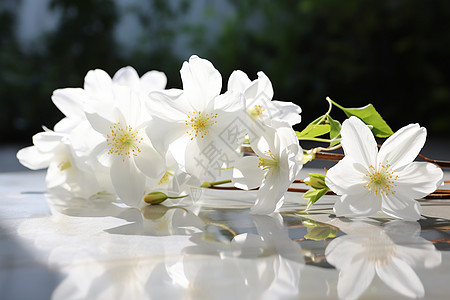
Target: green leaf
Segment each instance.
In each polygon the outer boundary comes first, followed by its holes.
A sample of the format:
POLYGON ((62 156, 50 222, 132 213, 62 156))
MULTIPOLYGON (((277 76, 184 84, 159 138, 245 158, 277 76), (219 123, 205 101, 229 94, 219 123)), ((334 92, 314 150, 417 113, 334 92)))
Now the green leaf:
POLYGON ((325 119, 325 115, 323 115, 312 122, 304 129, 300 132, 296 132, 298 138, 312 138, 323 135, 329 132, 330 132, 330 125, 328 124, 319 124, 322 123, 325 119))
POLYGON ((306 209, 307 210, 324 195, 326 194, 329 189, 330 188, 316 189, 312 188, 308 190, 303 196, 304 199, 309 199, 308 202, 306 209))
POLYGON ((373 126, 372 131, 375 136, 379 137, 384 138, 388 137, 393 134, 392 130, 381 116, 376 110, 372 104, 369 104, 363 107, 357 108, 346 108, 338 104, 331 99, 327 98, 332 103, 343 111, 348 117, 355 116, 361 119, 365 124, 373 126))
POLYGON ((330 138, 331 142, 330 143, 330 147, 332 147, 340 143, 341 136, 340 135, 341 125, 339 121, 333 119, 332 117, 328 115, 327 117, 330 125, 330 138))

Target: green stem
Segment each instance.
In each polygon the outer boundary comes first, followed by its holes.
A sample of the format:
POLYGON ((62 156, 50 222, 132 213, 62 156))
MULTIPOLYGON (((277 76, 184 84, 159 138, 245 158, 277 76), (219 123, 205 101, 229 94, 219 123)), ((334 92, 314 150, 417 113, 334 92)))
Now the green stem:
POLYGON ((324 115, 329 115, 331 113, 332 107, 334 103, 329 97, 326 97, 326 101, 327 100, 329 104, 329 108, 326 114, 324 115))
POLYGON ((177 199, 184 198, 190 195, 184 195, 182 196, 176 196, 170 197, 172 196, 167 196, 168 199, 177 199))
POLYGON ((302 140, 315 141, 319 142, 330 143, 331 141, 330 139, 316 138, 310 138, 300 137, 297 139, 302 140))
POLYGON ((332 100, 328 97, 326 98, 327 100, 330 104, 334 105, 343 110, 344 110, 346 109, 342 106, 338 104, 332 100))

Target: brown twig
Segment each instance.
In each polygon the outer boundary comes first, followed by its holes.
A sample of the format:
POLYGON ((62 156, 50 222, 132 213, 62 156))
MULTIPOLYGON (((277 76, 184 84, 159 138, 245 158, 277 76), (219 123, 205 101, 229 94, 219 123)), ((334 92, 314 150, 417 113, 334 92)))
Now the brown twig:
MULTIPOLYGON (((423 198, 427 199, 450 199, 450 189, 439 189, 423 198)), ((222 187, 224 186, 211 186, 210 189, 225 190, 243 190, 233 186, 222 187)), ((295 192, 304 193, 308 191, 310 189, 306 188, 288 188, 287 192, 295 192)), ((329 191, 325 194, 328 195, 336 195, 333 191, 329 191)), ((251 190, 252 191, 257 190, 260 188, 256 188, 251 190)))
POLYGON ((315 158, 315 159, 322 160, 334 161, 338 161, 344 158, 344 154, 335 153, 325 152, 320 151, 316 153, 315 158))
POLYGON ((420 154, 419 153, 419 157, 423 159, 428 162, 432 163, 442 168, 450 168, 450 161, 436 160, 431 159, 420 154))
POLYGON ((450 199, 450 193, 432 193, 424 197, 426 199, 450 199))

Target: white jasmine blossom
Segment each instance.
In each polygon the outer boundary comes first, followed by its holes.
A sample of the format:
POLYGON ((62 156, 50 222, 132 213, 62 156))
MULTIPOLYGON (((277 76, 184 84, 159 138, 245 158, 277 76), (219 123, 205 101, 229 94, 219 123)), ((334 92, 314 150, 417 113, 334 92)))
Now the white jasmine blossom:
POLYGON ((165 166, 164 159, 153 147, 151 142, 145 133, 145 129, 148 123, 147 115, 141 108, 140 94, 136 93, 132 90, 125 86, 114 86, 111 91, 115 105, 106 107, 102 110, 95 113, 86 113, 88 119, 92 127, 103 136, 103 139, 96 148, 96 153, 99 161, 105 166, 109 168, 112 183, 117 194, 122 201, 131 206, 135 206, 141 201, 144 194, 147 180, 153 180, 158 182, 165 173, 165 166))
POLYGON ((162 153, 170 151, 183 170, 192 175, 204 180, 214 178, 220 170, 239 156, 239 151, 245 132, 239 119, 243 120, 244 104, 241 94, 229 92, 221 95, 222 78, 220 74, 209 61, 193 55, 188 62, 184 62, 180 72, 183 84, 183 90, 176 90, 156 91, 149 94, 149 101, 145 103, 152 114, 153 119, 146 132, 154 143, 156 149, 162 153))
POLYGON ((250 141, 252 148, 257 156, 245 157, 242 158, 234 165, 232 182, 236 187, 247 190, 260 187, 257 194, 257 200, 254 206, 251 208, 251 212, 257 214, 271 214, 282 206, 285 193, 298 174, 302 167, 302 151, 295 133, 289 124, 273 121, 276 128, 267 127, 261 136, 250 141))
POLYGON ((334 210, 337 216, 346 216, 350 217, 371 215, 380 210, 393 217, 409 220, 416 220, 420 218, 421 210, 420 204, 415 200, 423 197, 434 191, 441 184, 443 176, 442 170, 433 164, 424 162, 413 162, 423 146, 426 138, 426 129, 416 124, 411 124, 402 128, 386 140, 379 151, 374 137, 370 130, 362 121, 355 117, 351 117, 343 123, 341 132, 342 138, 342 145, 345 155, 344 159, 329 170, 326 176, 326 184, 332 191, 341 196, 334 205, 334 210))
POLYGON ((80 197, 87 198, 99 192, 110 192, 111 188, 104 173, 97 171, 88 168, 80 158, 75 155, 75 152, 68 140, 67 135, 48 130, 37 134, 33 138, 34 145, 18 150, 17 157, 23 165, 33 170, 48 168, 46 176, 46 185, 50 192, 58 189, 62 189, 70 193, 75 197, 80 197))
POLYGON ((245 73, 239 70, 235 70, 231 75, 228 82, 228 90, 243 93, 246 101, 246 110, 250 120, 250 124, 257 122, 261 122, 267 125, 270 125, 272 120, 286 122, 292 126, 301 122, 301 108, 297 105, 291 102, 278 101, 272 100, 274 93, 272 85, 269 78, 262 72, 258 72, 258 79, 251 81, 245 73))

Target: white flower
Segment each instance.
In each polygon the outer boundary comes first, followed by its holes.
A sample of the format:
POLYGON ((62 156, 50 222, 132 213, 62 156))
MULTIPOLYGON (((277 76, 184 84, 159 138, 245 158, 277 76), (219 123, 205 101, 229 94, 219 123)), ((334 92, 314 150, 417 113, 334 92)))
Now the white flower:
POLYGON ((149 94, 150 99, 146 104, 153 118, 147 132, 157 150, 163 153, 170 150, 176 160, 187 173, 202 179, 214 178, 226 164, 238 157, 238 151, 243 140, 245 132, 242 128, 243 122, 244 103, 240 94, 228 92, 220 95, 222 79, 220 74, 209 61, 193 55, 188 62, 184 62, 180 72, 183 84, 183 90, 170 90, 153 92, 149 94))
POLYGON ((301 108, 297 105, 291 102, 276 101, 272 100, 274 94, 272 85, 268 77, 262 72, 258 72, 258 79, 251 81, 245 73, 239 70, 235 70, 230 76, 228 83, 228 90, 243 93, 246 101, 246 111, 251 120, 250 124, 257 122, 261 122, 267 125, 270 125, 272 120, 287 122, 292 126, 301 122, 301 108))
POLYGON ((109 92, 112 97, 114 105, 103 107, 103 109, 94 113, 86 113, 88 119, 93 128, 103 135, 103 141, 97 146, 96 151, 99 161, 109 168, 112 183, 117 194, 122 201, 131 206, 137 205, 142 199, 145 190, 147 178, 152 179, 158 182, 164 174, 165 170, 164 158, 154 149, 150 141, 145 133, 145 129, 148 124, 147 114, 142 110, 141 105, 140 94, 136 93, 132 90, 125 86, 114 86, 109 92))
POLYGON ((413 199, 421 198, 434 191, 441 183, 443 176, 442 170, 431 163, 419 162, 413 162, 423 146, 426 138, 426 129, 416 124, 411 124, 402 128, 386 140, 378 152, 374 136, 366 125, 356 117, 351 117, 343 123, 341 132, 342 138, 342 146, 346 157, 329 170, 326 176, 326 185, 337 194, 342 196, 335 202, 334 211, 337 216, 366 216, 371 215, 380 210, 391 216, 408 220, 416 220, 420 218, 421 210, 420 204, 413 199))
POLYGON ((66 133, 68 141, 76 155, 86 168, 94 169, 96 173, 106 172, 110 174, 110 181, 121 200, 130 205, 136 205, 141 199, 144 193, 145 187, 148 182, 146 175, 158 182, 164 174, 163 160, 153 148, 145 133, 145 127, 150 118, 150 114, 141 106, 149 91, 165 88, 166 78, 162 72, 150 71, 140 78, 135 70, 131 66, 120 69, 112 79, 104 70, 90 70, 85 77, 84 88, 71 88, 56 90, 52 97, 53 103, 67 116, 54 127, 56 131, 66 133))
POLYGON ((257 195, 257 200, 255 204, 251 209, 252 213, 259 214, 270 214, 280 208, 283 203, 284 195, 302 167, 302 151, 295 133, 289 124, 273 121, 276 128, 267 127, 260 137, 250 140, 252 148, 258 156, 243 157, 234 165, 232 182, 236 187, 247 190, 260 186, 257 195))
POLYGON ((46 179, 46 186, 51 191, 61 188, 71 193, 75 197, 80 197, 87 198, 99 192, 111 191, 110 187, 103 173, 99 172, 95 172, 91 169, 87 168, 81 159, 75 155, 75 152, 68 141, 67 134, 56 133, 47 129, 46 131, 36 134, 33 138, 33 146, 27 147, 18 151, 17 157, 23 165, 33 170, 48 168, 46 179))
POLYGON ((382 227, 361 223, 351 224, 352 230, 357 232, 339 237, 330 242, 325 251, 327 261, 339 270, 339 279, 337 287, 339 298, 344 299, 356 299, 368 288, 376 274, 384 283, 399 293, 411 298, 423 297, 425 292, 423 285, 413 268, 418 267, 432 268, 441 264, 441 253, 435 249, 434 245, 420 236, 420 227, 419 223, 395 220, 382 227))

